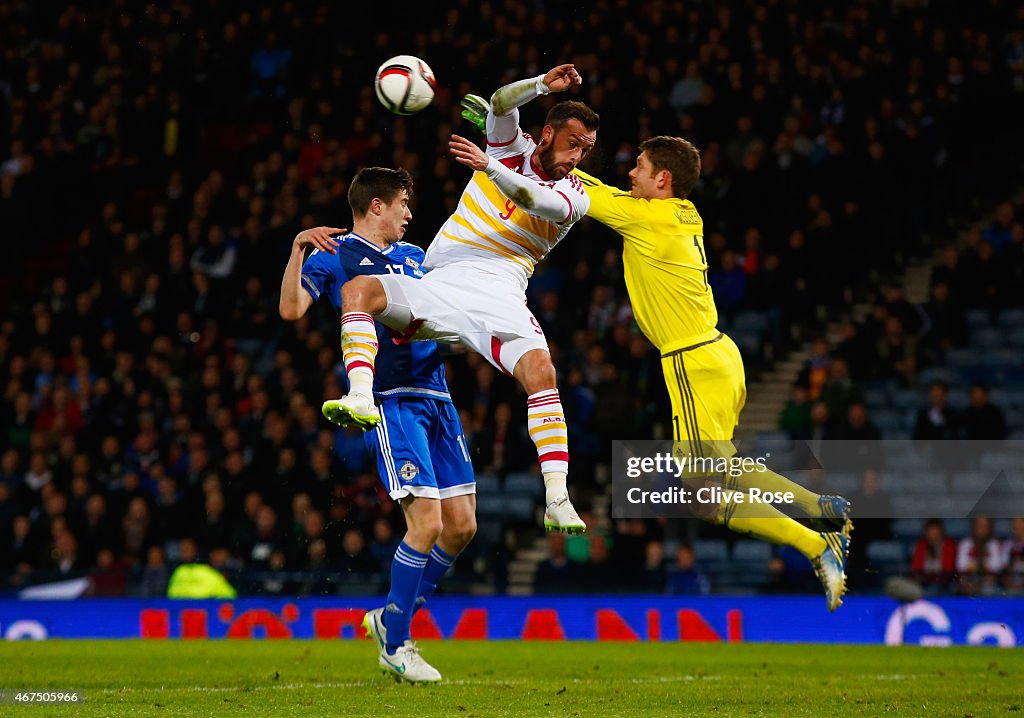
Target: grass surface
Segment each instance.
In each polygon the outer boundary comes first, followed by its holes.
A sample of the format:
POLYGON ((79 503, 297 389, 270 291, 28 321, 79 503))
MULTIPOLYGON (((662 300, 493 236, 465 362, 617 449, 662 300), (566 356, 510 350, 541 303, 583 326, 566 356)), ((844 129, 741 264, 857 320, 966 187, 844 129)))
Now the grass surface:
POLYGON ((0 689, 85 690, 87 702, 74 706, 50 707, 0 706, 0 715, 151 716, 416 716, 578 716, 582 718, 613 716, 977 716, 1024 716, 1024 653, 1018 649, 666 643, 423 642, 423 656, 445 675, 444 683, 432 686, 397 684, 377 672, 375 651, 368 641, 156 641, 0 642, 0 689))

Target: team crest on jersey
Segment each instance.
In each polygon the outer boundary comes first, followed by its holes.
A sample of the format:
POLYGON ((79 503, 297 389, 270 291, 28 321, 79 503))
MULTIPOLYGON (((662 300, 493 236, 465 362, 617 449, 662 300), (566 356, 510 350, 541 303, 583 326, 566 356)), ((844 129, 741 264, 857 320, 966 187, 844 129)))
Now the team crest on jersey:
POLYGON ((409 461, 406 461, 399 471, 399 473, 403 481, 408 482, 413 480, 419 474, 419 469, 416 465, 409 461))
POLYGON ((412 267, 415 271, 420 269, 420 264, 409 256, 405 261, 406 265, 412 267))

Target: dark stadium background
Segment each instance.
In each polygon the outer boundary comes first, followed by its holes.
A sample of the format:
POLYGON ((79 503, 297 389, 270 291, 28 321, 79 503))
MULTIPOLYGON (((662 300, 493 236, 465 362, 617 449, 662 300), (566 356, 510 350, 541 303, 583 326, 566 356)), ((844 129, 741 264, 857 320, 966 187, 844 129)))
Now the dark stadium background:
MULTIPOLYGON (((1020 192, 1024 90, 1024 7, 1012 2, 596 2, 575 8, 566 3, 467 2, 389 6, 354 3, 121 2, 0 2, 0 417, 0 586, 10 591, 61 578, 92 576, 95 595, 163 596, 170 572, 182 561, 207 560, 247 594, 369 594, 382 590, 402 521, 373 474, 358 432, 333 430, 318 414, 321 400, 340 395, 337 323, 324 306, 293 325, 277 317, 277 289, 293 235, 313 225, 351 226, 344 191, 360 166, 405 166, 418 180, 409 239, 425 246, 455 204, 468 174, 445 154, 448 135, 471 130, 459 117, 458 99, 573 60, 585 80, 579 95, 603 116, 598 148, 586 168, 623 187, 640 139, 665 132, 691 138, 703 153, 704 171, 693 200, 701 212, 721 324, 744 351, 753 403, 740 431, 807 438, 1024 438, 1024 212, 1020 192), (379 63, 401 52, 430 62, 440 84, 433 106, 411 119, 391 116, 374 99, 371 80, 379 63), (975 380, 984 380, 993 409, 967 395, 975 380)), ((480 475, 480 532, 443 591, 817 592, 813 576, 789 556, 695 524, 608 520, 607 499, 611 439, 664 437, 669 410, 657 354, 637 332, 624 291, 619 239, 588 220, 580 224, 530 283, 530 304, 550 338, 571 433, 571 484, 592 528, 585 537, 544 539, 537 518, 541 485, 526 429, 524 396, 476 356, 451 358, 448 377, 480 475)), ((887 575, 905 574, 924 521, 860 522, 850 578, 854 592, 876 592, 887 575)), ((993 526, 1013 562, 1004 573, 961 580, 952 571, 928 578, 935 592, 1004 593, 1024 586, 1024 523, 993 526)), ((524 126, 537 129, 550 97, 523 108, 524 126)), ((966 519, 945 526, 954 541, 969 534, 966 519)), ((878 499, 853 485, 854 501, 878 499)))

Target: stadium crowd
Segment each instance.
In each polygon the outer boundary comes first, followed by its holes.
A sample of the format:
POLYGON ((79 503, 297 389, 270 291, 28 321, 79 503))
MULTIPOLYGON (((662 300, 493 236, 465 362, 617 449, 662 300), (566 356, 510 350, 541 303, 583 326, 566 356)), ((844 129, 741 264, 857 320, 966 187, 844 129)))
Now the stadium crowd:
MULTIPOLYGON (((373 6, 287 3, 242 9, 221 2, 25 4, 0 0, 0 295, 5 307, 0 328, 0 416, 0 582, 11 588, 50 576, 93 575, 99 592, 160 594, 175 563, 203 559, 229 573, 308 571, 334 575, 333 583, 302 583, 303 590, 328 590, 385 575, 401 520, 376 477, 357 431, 334 431, 318 416, 321 400, 342 394, 336 319, 324 308, 291 325, 277 316, 276 288, 295 232, 314 225, 347 225, 346 184, 362 165, 403 166, 418 179, 410 239, 424 246, 453 207, 468 175, 446 156, 447 137, 469 129, 459 118, 459 97, 543 72, 553 59, 574 61, 585 79, 581 97, 602 115, 599 147, 588 168, 624 187, 640 140, 661 133, 688 136, 703 150, 703 174, 693 200, 705 219, 710 275, 724 327, 749 311, 768 318, 748 367, 821 332, 822 322, 898 273, 911 255, 952 239, 965 219, 991 210, 1015 175, 1024 87, 1024 8, 999 0, 946 11, 922 3, 761 1, 718 4, 597 2, 578 9, 555 3, 455 2, 442 15, 427 3, 409 9, 404 28, 378 29, 373 6), (433 107, 413 118, 392 117, 375 102, 371 80, 379 62, 401 51, 427 58, 441 82, 433 107)), ((669 411, 657 355, 633 324, 615 236, 585 221, 538 272, 530 288, 530 304, 550 339, 571 434, 573 483, 583 495, 596 494, 611 439, 663 436, 669 411)), ((1003 203, 990 226, 951 246, 924 313, 907 304, 896 281, 888 284, 867 323, 846 322, 847 340, 837 348, 820 341, 783 424, 797 436, 823 426, 853 438, 872 434, 856 382, 888 378, 913 386, 922 367, 941 364, 946 348, 964 344, 962 309, 1024 304, 1022 206, 1003 203)), ((685 543, 667 561, 660 526, 613 524, 553 551, 537 579, 687 591, 705 592, 709 584, 685 543)), ((534 470, 522 395, 477 356, 454 356, 447 375, 479 472, 499 475, 534 470)), ((457 570, 501 575, 507 551, 500 539, 457 570)), ((956 426, 993 435, 998 423, 991 411, 956 426)), ((546 99, 522 110, 525 125, 540 123, 546 99)), ((261 577, 254 591, 295 588, 261 577)))

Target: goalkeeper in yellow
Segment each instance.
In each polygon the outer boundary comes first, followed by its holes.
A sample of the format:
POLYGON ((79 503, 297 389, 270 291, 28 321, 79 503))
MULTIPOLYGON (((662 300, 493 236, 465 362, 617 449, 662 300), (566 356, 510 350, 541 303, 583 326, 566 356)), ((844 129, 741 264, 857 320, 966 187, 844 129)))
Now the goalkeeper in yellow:
MULTIPOLYGON (((718 314, 707 278, 708 268, 703 242, 703 222, 697 210, 687 198, 700 176, 700 156, 695 146, 682 138, 659 136, 643 141, 635 167, 629 174, 631 185, 629 193, 609 186, 576 169, 591 203, 587 215, 619 233, 624 240, 623 260, 626 285, 639 328, 661 353, 666 384, 671 397, 676 453, 698 457, 730 458, 736 453, 731 440, 747 395, 741 354, 733 341, 717 329, 718 314)), ((703 519, 775 544, 789 544, 809 558, 825 590, 829 610, 839 607, 845 589, 845 569, 850 537, 849 503, 841 497, 819 496, 777 474, 754 465, 753 470, 723 477, 723 488, 740 495, 753 488, 793 493, 797 507, 829 531, 815 532, 768 504, 725 498, 717 505, 704 506, 703 519)))

